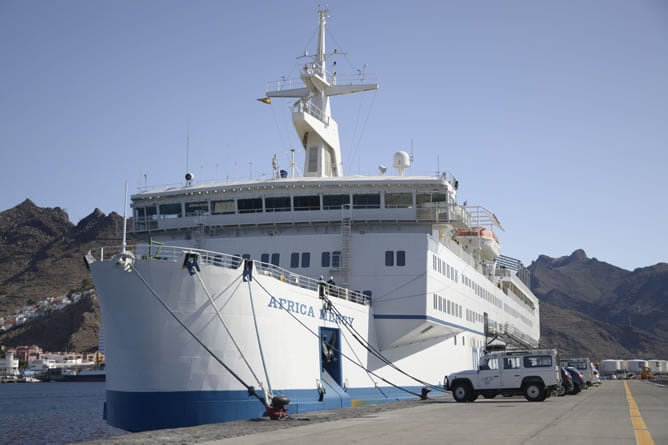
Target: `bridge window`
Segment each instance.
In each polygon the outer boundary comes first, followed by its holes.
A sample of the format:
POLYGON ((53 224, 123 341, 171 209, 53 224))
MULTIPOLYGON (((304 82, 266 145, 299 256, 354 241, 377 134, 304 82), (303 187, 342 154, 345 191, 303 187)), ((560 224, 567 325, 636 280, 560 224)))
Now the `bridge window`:
POLYGON ((159 206, 159 212, 161 218, 175 218, 182 217, 181 202, 176 204, 163 204, 159 206))
POLYGON ((235 214, 235 200, 220 200, 218 201, 211 201, 211 211, 213 215, 226 214, 235 214))
POLYGON ((294 196, 294 210, 297 211, 320 210, 320 198, 317 194, 312 196, 294 196))
POLYGON ((240 199, 237 201, 237 205, 239 213, 257 213, 262 212, 262 198, 251 198, 247 199, 240 199))
POLYGON ((416 196, 416 206, 419 208, 442 208, 446 207, 447 202, 447 198, 445 193, 418 193, 416 196))
POLYGON ((192 216, 208 214, 209 210, 208 201, 204 201, 202 202, 189 202, 185 203, 185 210, 186 216, 192 216))
POLYGON ((379 192, 374 194, 357 194, 353 195, 353 209, 380 208, 380 196, 379 192))
POLYGON ((270 212, 291 211, 291 206, 290 197, 288 196, 286 197, 269 197, 265 198, 265 212, 270 212))
POLYGON ((350 196, 346 194, 340 194, 336 195, 323 195, 323 210, 340 210, 345 205, 350 204, 350 196))
POLYGON ((385 193, 385 208, 411 208, 413 205, 413 197, 412 193, 385 193))

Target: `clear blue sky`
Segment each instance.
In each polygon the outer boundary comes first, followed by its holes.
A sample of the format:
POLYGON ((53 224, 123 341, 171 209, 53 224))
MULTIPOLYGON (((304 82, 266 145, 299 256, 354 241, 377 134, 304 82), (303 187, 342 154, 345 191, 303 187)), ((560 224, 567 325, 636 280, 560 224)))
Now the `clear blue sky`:
MULTIPOLYGON (((668 164, 668 2, 661 0, 505 0, 404 2, 331 0, 327 47, 349 52, 337 64, 339 76, 363 68, 376 75, 381 88, 376 92, 333 98, 333 112, 340 125, 346 173, 376 174, 377 164, 391 165, 392 153, 401 149, 414 152, 413 175, 448 170, 460 180, 460 201, 483 205, 495 212, 507 231, 499 233, 503 252, 528 264, 542 253, 557 258, 581 247, 590 256, 630 270, 668 260, 668 207, 666 171, 668 164)), ((255 100, 263 96, 267 82, 296 75, 297 56, 315 48, 318 2, 306 0, 274 1, 0 0, 0 144, 2 153, 0 211, 10 208, 29 198, 42 207, 63 207, 74 224, 97 208, 123 213, 123 190, 126 179, 131 193, 141 185, 182 183, 187 164, 198 180, 223 180, 271 175, 271 158, 277 153, 285 169, 290 148, 296 148, 300 168, 304 157, 290 122, 287 99, 267 106, 255 100)))

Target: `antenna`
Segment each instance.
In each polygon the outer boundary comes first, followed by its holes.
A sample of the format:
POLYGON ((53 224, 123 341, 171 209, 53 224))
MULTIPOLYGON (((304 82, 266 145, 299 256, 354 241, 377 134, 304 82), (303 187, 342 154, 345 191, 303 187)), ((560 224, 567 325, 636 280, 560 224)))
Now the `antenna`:
POLYGON ((126 249, 127 243, 126 241, 127 237, 127 218, 126 214, 127 206, 127 180, 125 181, 124 198, 123 223, 122 244, 122 254, 126 253, 126 249))
POLYGON ((186 147, 186 172, 189 172, 189 119, 187 122, 186 147))

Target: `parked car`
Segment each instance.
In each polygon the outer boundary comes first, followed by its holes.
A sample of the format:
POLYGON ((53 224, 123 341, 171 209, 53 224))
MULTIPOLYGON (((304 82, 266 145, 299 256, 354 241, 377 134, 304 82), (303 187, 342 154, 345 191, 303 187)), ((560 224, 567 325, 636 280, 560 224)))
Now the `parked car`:
POLYGON ((597 368, 592 364, 592 373, 593 377, 592 380, 592 384, 596 385, 600 385, 601 383, 601 379, 600 374, 597 368))
POLYGON ((575 387, 573 381, 573 379, 568 371, 564 367, 560 367, 561 371, 562 381, 560 386, 557 391, 559 397, 569 394, 573 393, 575 387))
POLYGON ((574 367, 564 367, 571 376, 573 381, 574 387, 573 391, 568 394, 575 394, 579 393, 582 389, 586 389, 587 387, 582 374, 579 370, 574 367))
POLYGON ((564 358, 560 359, 560 365, 568 367, 575 367, 582 375, 585 386, 582 388, 585 389, 593 384, 592 364, 590 359, 587 357, 581 357, 579 358, 564 358))

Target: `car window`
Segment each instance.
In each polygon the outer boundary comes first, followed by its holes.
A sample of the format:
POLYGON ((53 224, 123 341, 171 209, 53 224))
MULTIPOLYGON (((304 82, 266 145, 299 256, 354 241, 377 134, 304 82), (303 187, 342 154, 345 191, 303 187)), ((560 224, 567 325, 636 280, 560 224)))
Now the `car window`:
POLYGON ((524 357, 524 367, 527 368, 544 367, 548 367, 552 366, 552 357, 548 355, 540 356, 528 356, 524 357))

